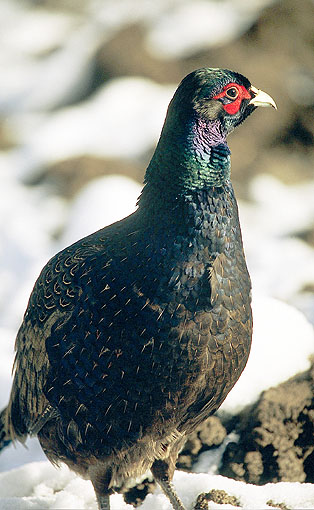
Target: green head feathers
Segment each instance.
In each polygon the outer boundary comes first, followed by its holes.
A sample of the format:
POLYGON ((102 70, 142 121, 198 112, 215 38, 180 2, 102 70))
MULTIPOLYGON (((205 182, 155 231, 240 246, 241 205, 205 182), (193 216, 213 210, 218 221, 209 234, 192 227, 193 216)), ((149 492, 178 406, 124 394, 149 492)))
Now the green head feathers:
POLYGON ((147 184, 157 185, 167 192, 179 194, 207 188, 211 186, 222 186, 230 177, 230 153, 226 140, 227 135, 259 106, 275 106, 274 101, 266 94, 251 86, 249 80, 240 74, 226 69, 203 68, 189 74, 182 80, 169 105, 166 118, 158 145, 146 173, 145 180, 147 184), (262 95, 265 101, 262 105, 258 98, 262 95))

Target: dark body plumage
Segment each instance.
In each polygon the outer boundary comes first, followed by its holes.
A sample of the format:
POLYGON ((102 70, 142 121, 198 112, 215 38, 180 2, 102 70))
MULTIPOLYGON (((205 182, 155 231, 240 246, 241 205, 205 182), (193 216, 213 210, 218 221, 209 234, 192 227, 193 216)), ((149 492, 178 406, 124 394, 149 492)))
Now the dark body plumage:
POLYGON ((182 83, 172 101, 158 146, 146 173, 146 180, 137 211, 128 217, 79 241, 53 257, 43 269, 34 287, 16 342, 15 376, 9 406, 2 416, 8 437, 22 439, 28 434, 37 434, 47 456, 54 462, 63 461, 80 474, 92 480, 100 508, 109 508, 109 493, 130 478, 144 473, 149 467, 177 509, 184 508, 169 485, 177 455, 189 432, 218 408, 242 372, 249 354, 252 330, 250 299, 250 281, 244 257, 236 203, 230 179, 230 158, 225 136, 254 109, 255 92, 242 100, 236 115, 224 113, 224 99, 211 99, 229 83, 237 83, 249 91, 251 85, 244 77, 230 71, 205 69, 190 74, 182 83))

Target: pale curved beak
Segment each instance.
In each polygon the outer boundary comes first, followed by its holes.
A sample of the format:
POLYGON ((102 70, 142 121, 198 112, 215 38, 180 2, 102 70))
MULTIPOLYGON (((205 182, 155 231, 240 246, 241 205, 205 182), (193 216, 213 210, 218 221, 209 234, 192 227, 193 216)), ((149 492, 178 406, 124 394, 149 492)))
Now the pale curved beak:
POLYGON ((276 109, 277 109, 276 103, 275 102, 271 96, 261 90, 258 89, 251 85, 250 90, 255 94, 254 97, 250 100, 249 104, 256 106, 266 107, 270 106, 276 109))

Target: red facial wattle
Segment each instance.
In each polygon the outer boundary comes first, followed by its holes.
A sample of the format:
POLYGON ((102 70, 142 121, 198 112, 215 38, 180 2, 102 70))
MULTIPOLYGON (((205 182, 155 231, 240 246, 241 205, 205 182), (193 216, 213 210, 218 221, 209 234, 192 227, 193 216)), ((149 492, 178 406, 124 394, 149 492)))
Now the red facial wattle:
POLYGON ((251 99, 251 96, 247 89, 243 86, 235 83, 230 83, 223 88, 222 92, 215 96, 214 95, 214 99, 220 99, 225 97, 232 101, 222 105, 224 109, 227 113, 231 115, 235 114, 239 111, 243 99, 251 99), (228 91, 231 89, 237 89, 238 95, 233 99, 230 97, 228 97, 228 91))

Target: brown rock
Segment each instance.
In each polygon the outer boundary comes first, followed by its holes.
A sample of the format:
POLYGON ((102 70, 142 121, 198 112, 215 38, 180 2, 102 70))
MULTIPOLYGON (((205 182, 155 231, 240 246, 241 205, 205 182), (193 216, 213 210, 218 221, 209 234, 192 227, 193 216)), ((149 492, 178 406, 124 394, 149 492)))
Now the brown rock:
POLYGON ((234 506, 240 506, 239 500, 235 496, 231 496, 227 494, 224 490, 218 490, 214 489, 207 493, 201 493, 198 497, 195 505, 194 510, 208 510, 208 501, 212 501, 218 504, 226 504, 234 506))
POLYGON ((220 419, 216 416, 211 416, 196 429, 188 438, 180 455, 179 456, 177 464, 177 468, 189 471, 192 467, 193 463, 197 460, 198 455, 202 452, 210 449, 210 448, 219 446, 223 441, 227 434, 225 427, 222 424, 220 419))
POLYGON ((176 62, 159 59, 155 57, 146 50, 145 39, 146 30, 141 24, 133 24, 122 28, 119 32, 115 33, 111 40, 105 43, 96 56, 96 63, 102 74, 107 78, 122 76, 144 76, 160 83, 176 83, 182 79, 180 71, 180 64, 176 62))
POLYGON ((257 403, 243 411, 239 417, 238 432, 240 436, 239 443, 229 443, 224 454, 222 466, 220 473, 226 476, 256 484, 263 484, 268 482, 289 481, 312 482, 314 478, 313 472, 314 452, 314 399, 313 395, 314 383, 313 376, 314 370, 312 366, 312 369, 296 376, 275 388, 271 388, 263 393, 257 403))
POLYGON ((34 184, 45 183, 55 188, 59 193, 67 198, 72 198, 86 184, 93 179, 98 177, 115 174, 128 176, 139 182, 143 182, 144 173, 144 169, 137 165, 123 160, 113 160, 98 158, 100 157, 85 155, 58 162, 46 168, 28 184, 34 184))
POLYGON ((147 479, 133 487, 126 490, 123 496, 126 503, 137 507, 141 505, 147 494, 155 492, 156 487, 156 483, 152 480, 147 479))

